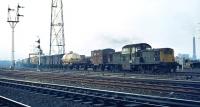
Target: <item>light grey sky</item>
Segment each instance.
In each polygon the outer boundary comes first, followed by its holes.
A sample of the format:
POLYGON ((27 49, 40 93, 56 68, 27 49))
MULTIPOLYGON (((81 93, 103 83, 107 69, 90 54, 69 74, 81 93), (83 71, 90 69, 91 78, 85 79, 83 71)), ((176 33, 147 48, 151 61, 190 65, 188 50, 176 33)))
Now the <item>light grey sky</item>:
MULTIPOLYGON (((175 53, 185 53, 192 54, 192 35, 199 34, 198 32, 200 20, 200 0, 63 0, 64 8, 65 35, 66 41, 66 52, 73 51, 80 54, 90 55, 90 51, 96 49, 109 48, 113 48, 120 52, 122 46, 129 44, 143 42, 147 42, 155 48, 168 47, 175 49, 175 53)), ((32 52, 38 35, 41 39, 41 47, 47 55, 49 51, 50 20, 51 0, 1 0, 0 5, 0 60, 11 59, 11 29, 8 23, 6 22, 7 18, 7 10, 8 6, 15 8, 18 2, 26 7, 21 12, 25 17, 20 19, 20 23, 16 26, 15 39, 15 55, 17 59, 28 57, 28 53, 32 52)), ((200 39, 196 41, 198 46, 197 54, 200 58, 200 39)))

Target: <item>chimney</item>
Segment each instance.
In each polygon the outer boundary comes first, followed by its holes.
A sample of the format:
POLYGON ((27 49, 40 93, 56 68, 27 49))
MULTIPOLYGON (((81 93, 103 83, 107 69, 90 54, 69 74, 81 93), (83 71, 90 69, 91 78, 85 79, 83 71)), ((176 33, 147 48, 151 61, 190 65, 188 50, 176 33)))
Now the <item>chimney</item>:
POLYGON ((196 48, 195 37, 193 37, 193 60, 196 60, 196 48))

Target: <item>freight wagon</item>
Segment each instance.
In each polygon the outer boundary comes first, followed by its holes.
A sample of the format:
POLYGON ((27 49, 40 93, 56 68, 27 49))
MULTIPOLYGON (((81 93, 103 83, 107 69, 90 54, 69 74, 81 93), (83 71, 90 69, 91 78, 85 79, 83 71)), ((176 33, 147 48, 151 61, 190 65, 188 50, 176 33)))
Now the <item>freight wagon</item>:
MULTIPOLYGON (((106 70, 113 71, 122 71, 122 70, 134 72, 157 72, 155 73, 162 72, 175 72, 178 64, 175 62, 174 57, 174 53, 173 49, 169 48, 162 48, 152 49, 152 48, 149 44, 145 43, 141 43, 137 44, 132 44, 124 46, 120 52, 115 52, 115 50, 110 48, 99 50, 97 50, 91 51, 91 57, 85 57, 84 55, 80 55, 72 52, 69 53, 64 55, 64 54, 48 56, 42 56, 41 59, 41 63, 40 67, 45 68, 51 68, 68 69, 73 70, 71 69, 80 70, 88 70, 89 68, 93 70, 98 70, 102 71, 106 70)), ((33 57, 34 58, 27 59, 23 61, 24 65, 27 65, 31 67, 35 67, 37 60, 38 62, 37 58, 33 57)))

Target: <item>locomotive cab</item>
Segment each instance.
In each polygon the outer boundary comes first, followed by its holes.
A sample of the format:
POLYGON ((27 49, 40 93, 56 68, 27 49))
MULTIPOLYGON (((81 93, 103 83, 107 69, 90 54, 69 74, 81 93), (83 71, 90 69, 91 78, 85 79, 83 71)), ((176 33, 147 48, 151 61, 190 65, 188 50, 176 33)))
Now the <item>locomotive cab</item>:
POLYGON ((137 44, 133 44, 127 45, 122 48, 122 60, 121 58, 122 64, 122 68, 125 70, 131 70, 131 64, 137 60, 136 57, 136 53, 143 50, 147 50, 151 49, 151 46, 149 44, 145 43, 141 43, 137 44))

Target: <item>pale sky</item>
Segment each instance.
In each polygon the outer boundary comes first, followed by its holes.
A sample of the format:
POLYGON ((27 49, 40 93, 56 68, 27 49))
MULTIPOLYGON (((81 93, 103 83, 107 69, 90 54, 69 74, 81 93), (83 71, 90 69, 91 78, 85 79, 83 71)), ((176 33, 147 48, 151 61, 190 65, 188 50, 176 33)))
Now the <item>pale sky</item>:
MULTIPOLYGON (((64 8, 65 37, 66 41, 66 52, 73 51, 77 53, 89 55, 92 50, 106 48, 112 48, 120 51, 123 46, 127 44, 145 42, 150 44, 154 48, 160 48, 169 47, 174 49, 176 54, 181 53, 187 53, 192 55, 192 38, 194 35, 198 36, 200 27, 200 5, 200 0, 63 0, 64 8)), ((17 2, 26 7, 19 12, 25 16, 20 19, 20 23, 17 24, 15 31, 15 55, 16 59, 26 58, 30 52, 34 51, 34 45, 38 35, 41 39, 41 47, 47 55, 49 51, 50 27, 51 0, 0 0, 0 5, 0 60, 11 60, 11 29, 7 22, 7 11, 8 5, 13 8, 17 7, 17 2)), ((200 38, 197 41, 197 56, 200 57, 200 38)))

